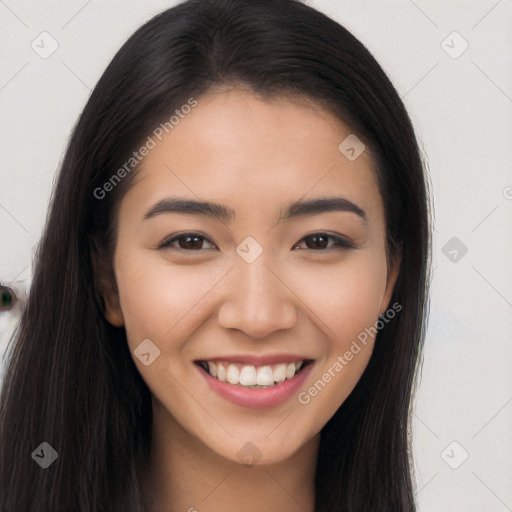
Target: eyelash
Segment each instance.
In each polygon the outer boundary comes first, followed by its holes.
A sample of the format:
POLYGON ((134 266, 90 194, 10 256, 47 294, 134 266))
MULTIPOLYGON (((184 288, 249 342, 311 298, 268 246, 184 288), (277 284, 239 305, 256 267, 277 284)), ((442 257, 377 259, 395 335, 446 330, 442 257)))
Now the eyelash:
MULTIPOLYGON (((199 252, 206 249, 190 250, 181 248, 171 247, 172 243, 181 239, 189 237, 204 239, 214 245, 206 236, 196 232, 185 232, 167 239, 162 242, 158 247, 158 249, 168 249, 186 252, 199 252)), ((305 240, 317 236, 321 236, 328 239, 332 239, 337 241, 338 247, 333 250, 338 250, 355 249, 354 244, 343 238, 323 232, 315 232, 303 238, 296 244, 293 246, 295 247, 305 240)), ((317 252, 322 252, 332 250, 332 245, 330 248, 318 249, 305 249, 317 252)))

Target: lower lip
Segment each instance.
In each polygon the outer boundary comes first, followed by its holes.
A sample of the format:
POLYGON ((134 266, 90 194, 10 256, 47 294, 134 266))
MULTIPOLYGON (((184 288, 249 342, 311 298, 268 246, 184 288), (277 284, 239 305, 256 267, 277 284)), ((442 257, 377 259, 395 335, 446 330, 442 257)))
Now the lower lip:
POLYGON ((278 406, 287 400, 298 391, 311 371, 314 363, 309 363, 306 367, 291 379, 281 382, 270 388, 247 388, 239 385, 235 385, 221 381, 213 377, 198 365, 198 370, 206 380, 211 389, 224 398, 236 404, 253 409, 263 409, 278 406))

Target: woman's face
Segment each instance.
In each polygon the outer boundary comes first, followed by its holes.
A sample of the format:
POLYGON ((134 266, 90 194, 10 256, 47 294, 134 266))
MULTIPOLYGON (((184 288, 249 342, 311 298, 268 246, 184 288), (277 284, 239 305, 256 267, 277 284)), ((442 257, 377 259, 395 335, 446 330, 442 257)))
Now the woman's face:
POLYGON ((200 96, 196 107, 163 136, 142 160, 132 186, 120 204, 114 266, 120 296, 109 301, 107 317, 113 325, 125 325, 129 347, 138 370, 152 393, 154 422, 168 431, 236 462, 269 463, 285 460, 314 438, 351 392, 367 364, 373 347, 372 327, 388 306, 397 268, 387 268, 385 253, 385 224, 383 206, 368 151, 351 139, 340 145, 352 132, 328 111, 284 97, 264 101, 248 91, 234 90, 200 96), (194 201, 178 211, 175 201, 194 201), (322 206, 318 199, 332 199, 322 206))

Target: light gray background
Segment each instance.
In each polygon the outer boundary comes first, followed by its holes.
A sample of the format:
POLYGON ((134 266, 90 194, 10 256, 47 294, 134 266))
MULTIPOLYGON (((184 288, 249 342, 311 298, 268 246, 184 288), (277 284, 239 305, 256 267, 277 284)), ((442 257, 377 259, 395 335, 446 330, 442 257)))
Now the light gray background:
MULTIPOLYGON (((431 317, 421 384, 417 397, 413 429, 420 512, 512 512, 512 271, 510 266, 512 205, 512 0, 369 0, 314 0, 309 3, 342 23, 370 49, 392 80, 409 110, 430 169, 436 215, 431 317), (457 246, 444 246, 455 236, 468 250, 464 256, 457 246), (460 56, 465 40, 470 46, 460 56)), ((100 74, 127 37, 146 20, 176 2, 160 0, 145 1, 83 0, 52 1, 0 0, 0 127, 0 234, 2 242, 0 278, 3 282, 29 277, 32 251, 41 234, 55 172, 64 153, 68 135, 100 74), (30 47, 33 40, 42 47, 40 33, 47 30, 60 46, 45 60, 30 47)))

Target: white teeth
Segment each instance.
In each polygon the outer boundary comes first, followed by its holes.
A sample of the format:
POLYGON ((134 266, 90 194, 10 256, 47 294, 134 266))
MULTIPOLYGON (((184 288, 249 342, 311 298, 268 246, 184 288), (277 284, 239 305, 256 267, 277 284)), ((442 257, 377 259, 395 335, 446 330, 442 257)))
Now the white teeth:
POLYGON ((257 385, 269 386, 274 384, 274 375, 271 367, 269 366, 264 366, 260 368, 259 368, 257 372, 257 385))
POLYGON ((286 370, 286 375, 287 379, 291 379, 295 374, 295 363, 289 363, 286 370))
POLYGON ((274 379, 276 383, 281 382, 285 380, 286 378, 286 371, 287 365, 285 364, 278 364, 274 370, 274 379))
POLYGON ((239 371, 236 365, 232 364, 230 364, 227 371, 226 377, 228 382, 232 384, 238 384, 239 382, 239 371))
POLYGON ((294 377, 297 372, 303 367, 305 361, 300 361, 288 363, 283 363, 272 365, 266 365, 259 367, 252 365, 245 365, 241 366, 233 363, 206 361, 206 365, 211 376, 212 376, 223 382, 227 382, 249 387, 269 387, 294 377))
POLYGON ((226 371, 224 365, 220 364, 218 364, 217 367, 217 376, 218 380, 225 382, 226 382, 226 371))
POLYGON ((250 386, 258 384, 257 379, 257 373, 255 367, 251 365, 245 365, 240 372, 239 381, 240 384, 246 386, 250 386))
POLYGON ((213 376, 216 377, 217 375, 217 367, 216 363, 212 362, 208 362, 209 373, 213 376))

